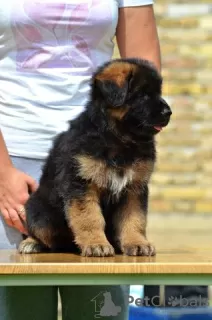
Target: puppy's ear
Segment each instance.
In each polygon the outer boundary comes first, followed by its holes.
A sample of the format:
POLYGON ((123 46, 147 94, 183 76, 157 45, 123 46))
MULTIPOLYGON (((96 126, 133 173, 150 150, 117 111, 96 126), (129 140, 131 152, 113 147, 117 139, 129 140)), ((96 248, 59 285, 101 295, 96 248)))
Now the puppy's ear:
POLYGON ((108 80, 100 80, 96 79, 96 84, 99 89, 100 90, 102 95, 109 105, 113 107, 118 107, 122 106, 125 102, 126 100, 129 87, 129 82, 126 80, 120 88, 114 81, 108 80))
POLYGON ((110 106, 115 107, 120 107, 125 103, 130 86, 130 83, 133 76, 133 69, 134 69, 133 65, 125 62, 116 62, 116 61, 109 64, 108 66, 104 68, 96 75, 95 80, 97 90, 100 90, 101 94, 110 106))

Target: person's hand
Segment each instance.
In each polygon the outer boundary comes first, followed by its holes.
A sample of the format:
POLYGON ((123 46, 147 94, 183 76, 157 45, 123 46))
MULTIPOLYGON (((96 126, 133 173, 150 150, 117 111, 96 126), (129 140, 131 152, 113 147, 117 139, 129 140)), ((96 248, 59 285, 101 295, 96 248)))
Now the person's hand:
POLYGON ((5 221, 10 227, 14 227, 22 233, 27 234, 27 232, 22 222, 26 220, 24 206, 29 197, 29 192, 35 192, 37 188, 37 185, 33 178, 22 172, 18 170, 11 165, 4 168, 4 170, 1 169, 0 174, 0 211, 5 221))

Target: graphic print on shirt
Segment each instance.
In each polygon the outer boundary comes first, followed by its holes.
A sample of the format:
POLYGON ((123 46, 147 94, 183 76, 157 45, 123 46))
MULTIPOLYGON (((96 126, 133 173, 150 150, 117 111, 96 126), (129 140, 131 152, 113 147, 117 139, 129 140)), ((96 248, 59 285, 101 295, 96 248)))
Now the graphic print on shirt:
POLYGON ((77 0, 72 0, 62 3, 58 0, 42 0, 38 1, 30 0, 15 1, 12 12, 12 29, 16 44, 15 61, 16 59, 16 67, 18 71, 35 71, 44 68, 70 68, 70 72, 74 68, 75 72, 84 74, 93 72, 95 68, 95 59, 92 59, 92 50, 96 49, 99 43, 110 27, 112 17, 108 0, 82 0, 79 5, 77 0))

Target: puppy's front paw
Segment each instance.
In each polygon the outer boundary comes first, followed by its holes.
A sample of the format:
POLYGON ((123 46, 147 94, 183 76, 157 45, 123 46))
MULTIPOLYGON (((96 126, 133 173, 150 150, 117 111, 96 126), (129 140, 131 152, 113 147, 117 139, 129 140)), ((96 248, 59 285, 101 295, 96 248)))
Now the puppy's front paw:
POLYGON ((114 256, 115 252, 113 247, 109 244, 95 244, 97 245, 92 244, 92 245, 83 246, 82 249, 81 255, 83 256, 92 257, 101 257, 110 256, 114 256))
POLYGON ((21 242, 18 249, 19 253, 26 254, 39 253, 44 252, 44 247, 34 239, 29 237, 21 242))
POLYGON ((126 244, 122 246, 122 250, 125 255, 132 256, 154 256, 156 253, 155 247, 147 241, 139 244, 126 244))

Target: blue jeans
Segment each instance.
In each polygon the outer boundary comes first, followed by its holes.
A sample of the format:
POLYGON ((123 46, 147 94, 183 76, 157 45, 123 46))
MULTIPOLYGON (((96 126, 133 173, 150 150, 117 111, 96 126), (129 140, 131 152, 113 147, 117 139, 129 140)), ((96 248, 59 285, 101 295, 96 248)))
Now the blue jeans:
MULTIPOLYGON (((102 316, 98 317, 101 319, 120 320, 128 320, 128 299, 129 291, 127 286, 62 286, 58 287, 54 286, 40 287, 32 287, 0 287, 0 320, 57 320, 58 294, 58 289, 60 294, 62 303, 62 312, 63 320, 91 320, 96 319, 95 315, 96 315, 94 303, 90 301, 101 292, 106 291, 110 293, 113 301, 116 306, 120 306, 120 311, 115 317, 102 316)), ((22 239, 20 233, 16 230, 6 225, 2 217, 0 217, 0 249, 16 249, 22 239)), ((43 163, 43 161, 16 157, 12 157, 13 164, 18 169, 28 174, 38 181, 40 176, 43 163)))

